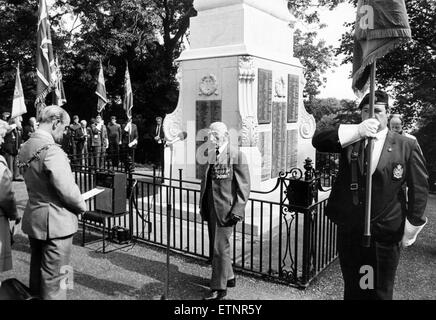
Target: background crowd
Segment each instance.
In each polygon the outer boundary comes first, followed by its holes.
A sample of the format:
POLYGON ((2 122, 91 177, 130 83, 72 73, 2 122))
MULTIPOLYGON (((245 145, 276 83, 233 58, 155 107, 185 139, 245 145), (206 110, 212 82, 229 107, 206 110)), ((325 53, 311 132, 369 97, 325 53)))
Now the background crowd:
MULTIPOLYGON (((142 117, 138 117, 134 120, 122 118, 119 124, 116 116, 111 116, 107 125, 100 114, 88 120, 80 119, 78 115, 73 115, 71 124, 66 127, 62 141, 62 148, 70 157, 73 165, 88 166, 99 168, 105 167, 105 162, 114 167, 123 166, 128 155, 134 162, 146 163, 157 166, 163 176, 164 133, 161 116, 156 118, 156 124, 148 128, 143 128, 141 133, 134 122, 140 121, 142 117)), ((3 144, 0 148, 0 152, 6 160, 9 169, 12 173, 14 181, 23 181, 21 170, 17 166, 17 156, 21 146, 38 129, 38 123, 35 117, 30 117, 25 123, 21 116, 11 119, 10 112, 2 112, 2 121, 8 122, 9 126, 3 144)))

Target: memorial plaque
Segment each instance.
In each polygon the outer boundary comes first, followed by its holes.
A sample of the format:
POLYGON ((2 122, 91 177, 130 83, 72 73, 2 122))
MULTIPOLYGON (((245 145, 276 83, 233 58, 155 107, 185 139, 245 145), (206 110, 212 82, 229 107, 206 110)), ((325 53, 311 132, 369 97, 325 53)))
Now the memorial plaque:
POLYGON ((259 69, 258 72, 258 124, 267 124, 271 123, 272 94, 272 70, 259 69))
POLYGON ((271 147, 272 142, 271 139, 271 132, 259 132, 258 147, 261 154, 262 159, 261 168, 261 181, 265 181, 271 179, 271 156, 272 158, 271 147))
POLYGON ((288 130, 287 133, 287 155, 286 170, 288 171, 293 168, 297 167, 298 164, 297 161, 298 147, 297 149, 298 141, 298 130, 294 129, 295 130, 288 130))
POLYGON ((294 75, 288 74, 288 101, 287 122, 289 123, 293 123, 297 122, 298 118, 299 95, 299 77, 298 75, 294 75))
POLYGON ((286 171, 286 102, 274 102, 272 110, 272 161, 271 178, 275 178, 278 177, 280 171, 286 171))
MULTIPOLYGON (((206 135, 201 133, 206 133, 206 131, 209 127, 211 123, 218 121, 222 121, 222 100, 209 100, 205 101, 196 101, 196 129, 197 137, 204 136, 204 141, 196 141, 196 153, 198 148, 204 144, 207 139, 206 135), (200 130, 205 130, 203 131, 200 133, 200 130)), ((204 174, 206 164, 202 164, 198 163, 198 159, 196 159, 197 163, 196 168, 196 178, 202 179, 204 174)))

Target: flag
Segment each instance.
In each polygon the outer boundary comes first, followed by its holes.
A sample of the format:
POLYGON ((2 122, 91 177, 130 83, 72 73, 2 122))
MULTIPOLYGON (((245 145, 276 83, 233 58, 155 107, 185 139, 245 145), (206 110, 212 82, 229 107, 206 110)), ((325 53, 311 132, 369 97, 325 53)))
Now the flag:
POLYGON ((21 115, 27 113, 27 109, 25 104, 23 91, 21 82, 20 77, 19 69, 19 65, 18 63, 16 74, 16 78, 14 91, 13 102, 12 106, 11 119, 21 115))
POLYGON ((37 74, 37 88, 35 105, 40 104, 43 108, 45 105, 45 99, 48 93, 52 91, 56 85, 56 70, 53 52, 50 29, 50 25, 47 7, 45 0, 40 0, 39 4, 38 15, 37 40, 36 62, 37 74))
POLYGON ((123 107, 126 112, 127 118, 130 119, 132 118, 132 114, 131 110, 133 107, 133 96, 130 78, 127 61, 126 64, 126 68, 124 84, 124 90, 123 107))
POLYGON ((97 87, 95 92, 98 97, 97 107, 97 111, 98 113, 102 112, 107 103, 108 102, 106 93, 105 82, 102 64, 101 59, 100 61, 100 69, 98 79, 97 87))
POLYGON ((357 15, 355 27, 354 41, 353 68, 352 85, 353 89, 358 96, 362 96, 367 90, 369 85, 370 67, 373 62, 382 57, 404 41, 411 38, 411 32, 405 2, 404 0, 359 0, 357 7, 357 15))
POLYGON ((56 105, 61 106, 67 103, 62 79, 62 75, 59 64, 57 54, 55 59, 56 77, 56 85, 55 89, 56 99, 56 105))

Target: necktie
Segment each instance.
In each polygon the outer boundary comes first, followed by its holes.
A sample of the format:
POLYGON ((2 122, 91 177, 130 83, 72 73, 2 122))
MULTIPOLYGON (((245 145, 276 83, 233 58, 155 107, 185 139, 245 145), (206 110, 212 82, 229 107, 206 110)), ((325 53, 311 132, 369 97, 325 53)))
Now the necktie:
POLYGON ((218 164, 218 159, 219 155, 220 151, 219 153, 219 149, 220 148, 216 147, 215 156, 216 154, 215 163, 216 164, 218 164))
POLYGON ((158 125, 156 129, 156 135, 159 135, 160 131, 160 125, 158 125))
MULTIPOLYGON (((365 143, 362 143, 362 145, 365 145, 364 152, 364 154, 362 158, 365 159, 364 162, 365 168, 366 168, 368 161, 367 157, 367 153, 369 148, 369 140, 365 140, 365 143)), ((371 152, 371 157, 373 158, 373 152, 375 144, 377 140, 375 137, 373 140, 371 152)), ((372 161, 371 166, 372 164, 372 171, 371 175, 375 170, 374 165, 377 165, 373 162, 375 161, 372 161)), ((375 159, 371 159, 373 160, 375 159)))

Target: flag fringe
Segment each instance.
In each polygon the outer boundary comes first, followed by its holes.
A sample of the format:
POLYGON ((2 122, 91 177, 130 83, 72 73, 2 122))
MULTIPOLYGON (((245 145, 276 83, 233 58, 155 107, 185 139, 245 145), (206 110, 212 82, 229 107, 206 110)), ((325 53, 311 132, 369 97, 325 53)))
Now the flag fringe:
POLYGON ((361 39, 357 39, 360 41, 365 40, 369 41, 372 40, 387 38, 411 38, 411 30, 406 28, 401 29, 397 28, 391 28, 389 29, 381 29, 371 30, 367 31, 366 37, 361 39))
POLYGON ((381 58, 394 49, 398 47, 410 39, 398 38, 390 41, 377 49, 366 57, 359 69, 352 75, 352 88, 355 94, 360 98, 365 94, 369 87, 369 79, 360 91, 356 86, 357 81, 358 81, 364 72, 367 67, 374 63, 377 59, 381 58))

